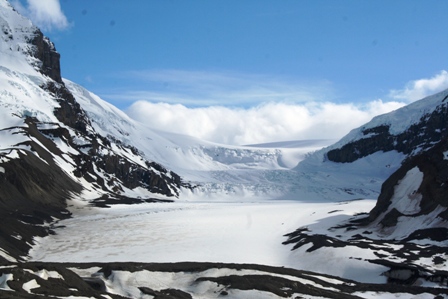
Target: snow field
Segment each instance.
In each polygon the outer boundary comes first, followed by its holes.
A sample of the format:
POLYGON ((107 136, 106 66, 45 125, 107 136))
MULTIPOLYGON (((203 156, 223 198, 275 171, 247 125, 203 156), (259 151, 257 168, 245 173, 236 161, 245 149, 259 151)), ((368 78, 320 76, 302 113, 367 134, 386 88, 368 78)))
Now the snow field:
POLYGON ((74 211, 74 217, 57 223, 56 234, 37 239, 37 245, 30 252, 30 260, 52 262, 180 262, 185 261, 239 263, 249 263, 288 267, 315 271, 352 279, 359 277, 359 272, 350 272, 362 268, 366 276, 363 280, 378 281, 371 277, 372 273, 376 276, 387 269, 366 266, 367 262, 349 259, 353 256, 370 257, 361 249, 353 247, 316 254, 300 249, 291 252, 292 245, 281 245, 286 239, 284 235, 304 226, 310 226, 318 232, 318 227, 327 228, 357 213, 369 211, 376 203, 372 199, 340 203, 323 202, 315 203, 292 201, 216 202, 183 202, 142 204, 131 206, 120 205, 107 209, 84 207, 74 211))
MULTIPOLYGON (((393 293, 373 292, 356 292, 351 295, 356 296, 360 296, 361 298, 372 299, 378 299, 376 298, 387 299, 405 298, 412 299, 435 299, 434 294, 426 293, 424 293, 416 295, 408 293, 393 293)), ((443 298, 447 298, 446 296, 443 298)))

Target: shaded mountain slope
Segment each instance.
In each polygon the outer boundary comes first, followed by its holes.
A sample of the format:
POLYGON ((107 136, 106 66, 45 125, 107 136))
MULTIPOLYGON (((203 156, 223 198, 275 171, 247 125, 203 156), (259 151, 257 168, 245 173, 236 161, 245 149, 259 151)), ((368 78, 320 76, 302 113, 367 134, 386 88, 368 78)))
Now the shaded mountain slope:
POLYGON ((68 199, 82 195, 87 200, 101 205, 117 202, 139 202, 177 197, 181 186, 186 186, 178 175, 155 162, 147 160, 137 149, 112 138, 99 134, 92 126, 91 120, 62 81, 59 62, 60 56, 52 42, 36 27, 27 19, 19 15, 8 2, 3 0, 0 4, 0 184, 0 217, 2 224, 0 228, 0 237, 2 252, 0 259, 14 260, 25 255, 33 242, 32 236, 41 236, 50 232, 49 223, 68 216, 66 209, 68 199))
POLYGON ((370 213, 369 218, 370 222, 377 222, 385 228, 396 227, 401 222, 405 225, 406 219, 410 219, 421 216, 434 217, 433 224, 437 226, 437 222, 444 227, 447 226, 448 216, 446 210, 448 206, 448 138, 445 137, 430 149, 408 159, 403 164, 391 177, 387 179, 383 185, 381 194, 375 207, 370 213))
POLYGON ((356 262, 357 266, 366 269, 362 272, 385 276, 391 283, 445 287, 448 280, 448 259, 446 252, 448 237, 448 150, 447 123, 448 112, 446 100, 448 91, 444 91, 393 112, 376 118, 370 123, 353 131, 334 146, 321 151, 329 159, 324 163, 349 165, 375 155, 385 155, 388 151, 393 152, 401 151, 401 165, 384 181, 375 207, 367 214, 360 214, 332 226, 319 224, 302 227, 287 235, 288 239, 284 244, 293 244, 294 256, 311 259, 320 259, 330 252, 337 259, 356 262), (338 162, 330 161, 330 157, 344 161, 338 162))
POLYGON ((389 151, 396 151, 411 156, 417 154, 430 148, 442 139, 448 137, 448 91, 445 90, 437 94, 419 101, 386 115, 376 117, 369 123, 359 129, 352 132, 344 139, 346 143, 341 147, 332 149, 328 151, 327 156, 330 161, 345 163, 352 162, 372 154, 378 151, 388 152, 389 151), (400 127, 396 122, 400 123, 404 120, 404 125, 400 127), (351 135, 352 140, 348 141, 351 135))
POLYGON ((323 185, 320 195, 322 199, 338 199, 343 200, 365 198, 378 198, 383 182, 391 175, 400 168, 403 161, 431 149, 438 142, 448 136, 448 89, 434 95, 430 96, 389 113, 375 117, 371 121, 360 127, 353 130, 339 141, 310 155, 296 166, 295 170, 299 172, 305 185, 311 190, 298 190, 299 194, 318 199, 313 193, 323 185))

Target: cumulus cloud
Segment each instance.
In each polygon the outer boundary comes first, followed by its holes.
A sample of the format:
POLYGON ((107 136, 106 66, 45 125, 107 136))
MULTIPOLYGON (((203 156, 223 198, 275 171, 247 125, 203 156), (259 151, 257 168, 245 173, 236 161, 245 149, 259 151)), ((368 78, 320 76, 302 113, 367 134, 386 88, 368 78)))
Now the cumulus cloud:
MULTIPOLYGON (((215 142, 227 144, 250 144, 309 139, 340 139, 352 129, 371 120, 374 116, 392 111, 405 105, 403 102, 395 101, 385 102, 377 100, 362 104, 344 103, 332 103, 335 93, 330 82, 307 82, 269 76, 226 72, 181 71, 177 70, 153 70, 149 71, 127 72, 125 78, 136 81, 144 81, 147 90, 117 93, 115 99, 125 98, 133 102, 126 112, 133 118, 154 128, 188 135, 215 142)), ((110 99, 114 97, 110 94, 102 96, 110 99)))
POLYGON ((145 80, 162 82, 182 88, 180 93, 158 91, 134 93, 131 98, 136 101, 128 108, 127 113, 135 119, 157 129, 185 134, 220 143, 231 144, 251 144, 293 140, 318 139, 339 139, 351 130, 368 122, 375 116, 395 110, 409 103, 448 88, 448 71, 443 71, 431 78, 411 81, 402 89, 390 91, 391 101, 376 100, 361 104, 347 103, 334 103, 324 98, 331 98, 331 89, 326 85, 315 84, 311 87, 261 76, 198 73, 170 71, 158 72, 147 72, 135 73, 133 77, 142 76, 145 80), (209 105, 205 107, 190 106, 197 103, 209 105), (202 94, 194 93, 195 88, 201 90, 202 94))
POLYGON ((155 103, 144 101, 138 101, 131 105, 127 111, 131 117, 152 127, 157 129, 185 134, 211 141, 227 144, 251 144, 280 141, 314 139, 337 139, 348 133, 352 129, 366 123, 374 116, 391 111, 403 106, 405 103, 395 102, 385 102, 379 100, 360 106, 349 104, 338 104, 327 102, 293 103, 269 102, 245 109, 216 106, 189 108, 181 104, 155 103))
POLYGON ((23 6, 20 1, 16 0, 11 2, 11 3, 19 12, 28 17, 32 20, 34 24, 41 28, 42 30, 46 30, 50 31, 55 29, 58 30, 63 30, 69 27, 69 23, 66 17, 61 8, 59 0, 27 0, 27 5, 23 6))
POLYGON ((442 70, 439 74, 437 74, 431 78, 427 79, 428 78, 411 81, 407 84, 404 89, 397 90, 393 90, 390 92, 390 96, 395 99, 404 100, 410 102, 416 101, 421 99, 432 94, 436 93, 448 88, 448 73, 446 70, 442 70))

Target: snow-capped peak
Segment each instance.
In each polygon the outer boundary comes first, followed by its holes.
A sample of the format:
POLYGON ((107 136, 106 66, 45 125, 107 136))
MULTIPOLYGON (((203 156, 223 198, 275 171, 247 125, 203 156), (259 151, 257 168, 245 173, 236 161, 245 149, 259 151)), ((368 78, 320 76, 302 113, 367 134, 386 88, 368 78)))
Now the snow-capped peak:
POLYGON ((372 129, 383 126, 388 128, 389 135, 398 135, 406 131, 413 125, 417 124, 422 121, 422 118, 429 115, 442 106, 446 106, 448 103, 448 89, 432 95, 391 112, 374 117, 371 121, 360 127, 353 130, 338 142, 334 144, 331 148, 337 148, 354 141, 367 138, 375 134, 372 129), (371 131, 371 133, 366 134, 365 131, 371 131))
POLYGON ((29 43, 40 29, 34 26, 30 20, 22 16, 12 7, 10 3, 5 0, 0 0, 0 66, 7 69, 20 72, 24 74, 34 75, 38 61, 30 54, 33 53, 35 47, 29 43))

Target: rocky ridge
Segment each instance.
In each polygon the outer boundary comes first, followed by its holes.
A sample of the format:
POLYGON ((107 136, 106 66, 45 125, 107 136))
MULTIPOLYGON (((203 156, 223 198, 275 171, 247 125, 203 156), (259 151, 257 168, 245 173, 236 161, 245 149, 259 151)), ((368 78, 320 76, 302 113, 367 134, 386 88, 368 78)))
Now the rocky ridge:
POLYGON ((178 175, 155 162, 147 160, 137 149, 110 136, 103 136, 94 129, 88 116, 62 81, 60 66, 60 56, 53 43, 25 18, 19 15, 5 0, 0 5, 0 30, 2 63, 2 82, 4 89, 1 94, 0 105, 3 111, 0 132, 2 139, 0 146, 0 242, 5 253, 0 259, 18 260, 23 258, 33 243, 33 236, 42 236, 51 232, 50 223, 71 215, 66 209, 68 200, 85 192, 89 193, 90 203, 103 206, 115 203, 133 203, 162 200, 178 196, 181 187, 186 186, 178 175))
POLYGON ((350 163, 379 151, 385 152, 394 151, 405 154, 407 156, 413 156, 431 148, 442 139, 448 137, 448 91, 445 90, 437 94, 407 106, 389 114, 377 117, 363 127, 356 129, 343 139, 342 145, 332 149, 327 152, 326 157, 331 161, 341 163, 350 163), (400 129, 391 128, 392 124, 391 121, 398 122, 407 117, 408 113, 408 125, 400 129))
POLYGON ((350 163, 379 151, 397 151, 405 154, 401 165, 383 184, 375 207, 367 214, 362 214, 350 217, 335 227, 303 227, 287 235, 288 239, 284 244, 295 244, 293 249, 312 255, 320 255, 330 248, 356 248, 364 253, 351 257, 367 264, 382 265, 390 270, 382 272, 390 283, 412 285, 432 284, 445 287, 448 282, 446 247, 448 238, 448 129, 448 90, 417 102, 397 111, 378 117, 368 124, 351 132, 344 140, 349 140, 327 150, 327 159, 339 163, 350 163), (392 123, 387 123, 395 115, 412 118, 412 110, 418 110, 422 115, 400 130, 391 133, 392 123), (364 258, 370 255, 376 258, 364 258))
POLYGON ((448 294, 445 288, 432 288, 417 286, 404 286, 397 284, 372 284, 360 283, 323 274, 283 268, 249 264, 193 263, 138 264, 134 263, 81 264, 33 263, 26 263, 1 269, 0 284, 7 285, 8 290, 0 289, 0 297, 7 299, 44 297, 49 298, 71 298, 75 297, 104 298, 144 298, 148 296, 155 298, 176 298, 180 299, 197 298, 324 298, 351 299, 372 298, 386 294, 397 297, 411 298, 415 295, 425 294, 431 298, 445 298, 448 294), (170 277, 165 279, 160 277, 170 277))

